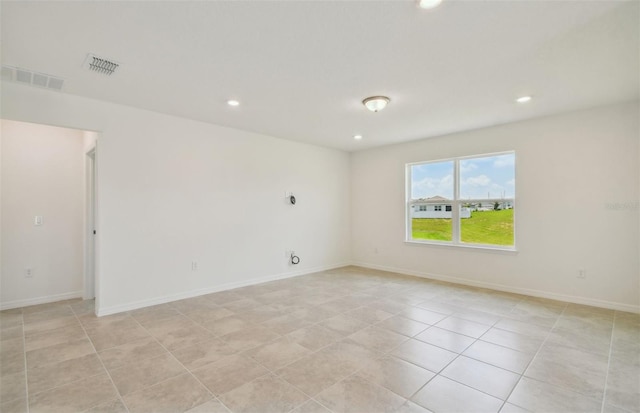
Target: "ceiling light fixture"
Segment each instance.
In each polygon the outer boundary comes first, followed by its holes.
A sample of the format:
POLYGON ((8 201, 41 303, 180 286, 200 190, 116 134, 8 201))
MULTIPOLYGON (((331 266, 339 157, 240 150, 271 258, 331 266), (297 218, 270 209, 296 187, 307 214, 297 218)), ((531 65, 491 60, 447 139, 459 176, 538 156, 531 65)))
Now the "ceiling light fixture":
POLYGON ((434 8, 438 6, 442 3, 442 0, 417 0, 417 3, 420 8, 425 9, 430 9, 434 8))
POLYGON ((533 98, 530 96, 523 96, 516 99, 517 104, 518 103, 524 103, 528 102, 533 98))
POLYGON ((362 135, 356 134, 358 135, 354 135, 353 138, 355 140, 360 140, 364 137, 362 135))
POLYGON ((389 97, 381 96, 373 96, 365 99, 362 102, 367 109, 373 112, 377 112, 385 108, 390 101, 389 97))
POLYGON ((227 103, 230 107, 231 106, 235 107, 240 105, 240 102, 236 100, 228 100, 227 103))

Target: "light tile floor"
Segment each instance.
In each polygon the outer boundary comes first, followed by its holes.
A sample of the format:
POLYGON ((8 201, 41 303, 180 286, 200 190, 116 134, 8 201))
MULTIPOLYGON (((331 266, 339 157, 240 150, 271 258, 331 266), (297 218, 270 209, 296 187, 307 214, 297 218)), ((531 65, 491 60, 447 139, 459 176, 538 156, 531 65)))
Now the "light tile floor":
POLYGON ((345 268, 227 291, 100 318, 95 317, 93 301, 73 300, 0 312, 0 412, 173 412, 358 413, 389 412, 640 412, 640 315, 467 287, 353 267, 345 268))

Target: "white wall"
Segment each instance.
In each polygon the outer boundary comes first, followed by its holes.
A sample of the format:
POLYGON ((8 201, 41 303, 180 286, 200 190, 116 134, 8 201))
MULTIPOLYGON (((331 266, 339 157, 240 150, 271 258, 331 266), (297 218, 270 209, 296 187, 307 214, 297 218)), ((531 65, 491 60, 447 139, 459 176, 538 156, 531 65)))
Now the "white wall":
POLYGON ((2 216, 1 284, 0 301, 3 307, 19 306, 80 296, 83 283, 84 164, 83 135, 81 131, 3 120, 1 126, 2 164, 1 168, 2 190, 1 212, 2 216), (37 214, 43 216, 43 226, 34 226, 34 218, 37 214), (32 268, 33 274, 31 278, 25 278, 25 268, 32 268))
POLYGON ((507 290, 640 312, 639 221, 639 105, 635 103, 601 108, 510 124, 359 152, 352 155, 352 204, 369 206, 352 212, 353 258, 356 264, 507 290), (516 241, 518 252, 514 254, 492 252, 483 250, 409 244, 405 243, 405 163, 503 151, 516 150, 516 241), (578 269, 586 269, 586 280, 577 279, 578 269))
POLYGON ((104 102, 13 84, 2 84, 2 118, 100 131, 97 158, 98 198, 97 241, 99 245, 97 307, 100 315, 267 279, 344 265, 350 261, 349 155, 343 152, 307 145, 104 102), (293 248, 302 259, 298 266, 289 266, 283 252, 293 248), (298 200, 296 207, 285 203, 285 191, 293 191, 298 200), (198 261, 199 270, 191 271, 191 261, 198 261))

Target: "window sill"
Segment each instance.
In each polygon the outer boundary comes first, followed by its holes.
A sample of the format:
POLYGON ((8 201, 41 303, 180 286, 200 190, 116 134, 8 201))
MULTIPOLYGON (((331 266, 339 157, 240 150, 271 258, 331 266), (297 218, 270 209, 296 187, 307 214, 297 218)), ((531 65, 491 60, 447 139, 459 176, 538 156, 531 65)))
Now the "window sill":
POLYGON ((518 250, 514 247, 505 247, 485 245, 479 245, 457 244, 442 242, 435 242, 411 240, 404 240, 405 244, 419 246, 417 245, 427 246, 431 247, 432 246, 440 248, 451 249, 460 249, 481 251, 485 252, 502 254, 511 255, 518 255, 518 250))

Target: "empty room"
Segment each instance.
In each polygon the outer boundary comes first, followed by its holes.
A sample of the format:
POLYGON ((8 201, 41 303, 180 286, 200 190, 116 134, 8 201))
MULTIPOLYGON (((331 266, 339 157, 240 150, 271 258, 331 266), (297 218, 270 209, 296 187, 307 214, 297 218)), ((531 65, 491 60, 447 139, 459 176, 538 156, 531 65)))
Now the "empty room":
POLYGON ((227 413, 392 413, 563 412, 634 413, 640 411, 640 1, 279 0, 163 1, 1 1, 0 172, 0 412, 227 413))

